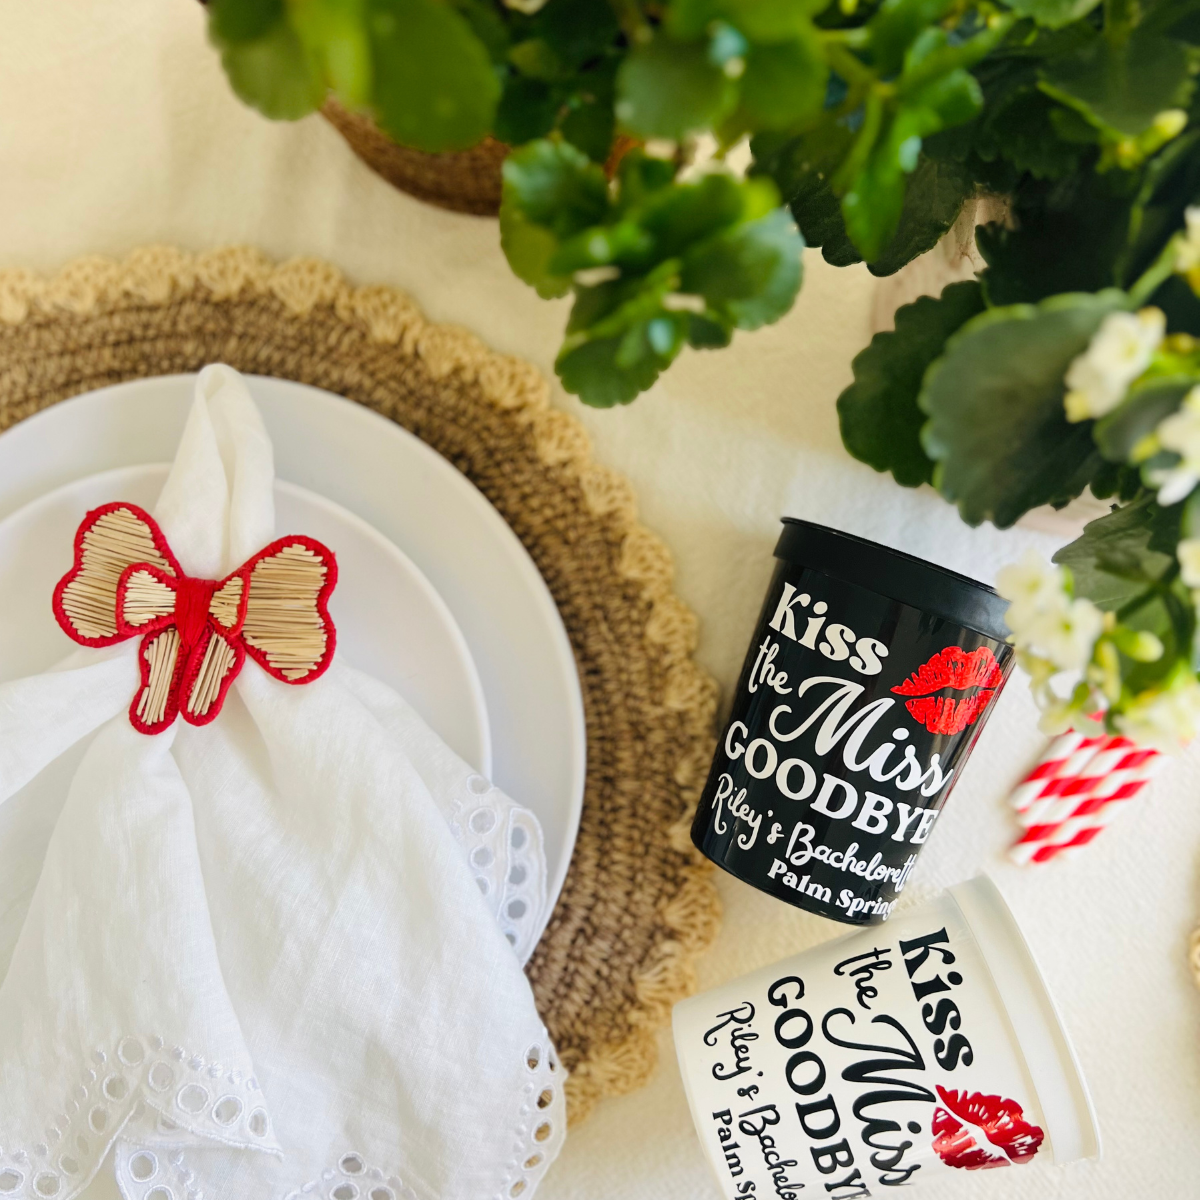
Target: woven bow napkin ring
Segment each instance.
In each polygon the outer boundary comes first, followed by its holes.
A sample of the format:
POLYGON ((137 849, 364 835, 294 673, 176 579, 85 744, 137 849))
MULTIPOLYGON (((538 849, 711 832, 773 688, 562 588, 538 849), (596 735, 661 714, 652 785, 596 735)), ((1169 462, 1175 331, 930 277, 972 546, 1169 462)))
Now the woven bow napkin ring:
POLYGON ((178 715, 192 725, 208 724, 219 714, 229 689, 249 654, 274 678, 293 685, 315 681, 328 667, 335 652, 336 632, 326 604, 338 578, 335 554, 314 539, 294 535, 276 540, 223 580, 211 581, 186 576, 155 520, 139 506, 121 502, 103 506, 87 514, 74 540, 74 564, 55 589, 54 611, 61 628, 75 641, 88 647, 105 647, 140 636, 140 687, 130 707, 130 720, 136 730, 152 736, 170 727, 178 715))

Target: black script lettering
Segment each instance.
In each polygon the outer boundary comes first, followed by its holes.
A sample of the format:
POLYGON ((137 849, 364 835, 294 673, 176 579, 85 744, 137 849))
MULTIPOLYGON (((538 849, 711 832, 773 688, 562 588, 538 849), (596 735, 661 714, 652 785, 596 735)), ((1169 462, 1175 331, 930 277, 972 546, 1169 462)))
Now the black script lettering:
POLYGON ((937 931, 919 938, 899 941, 899 947, 904 960, 907 973, 911 979, 927 960, 931 951, 935 951, 942 956, 942 964, 951 965, 956 961, 955 956, 949 949, 939 944, 950 942, 945 927, 937 931))
POLYGON ((931 1033, 937 1035, 943 1034, 948 1025, 953 1031, 961 1028, 961 1016, 960 1011, 954 1001, 947 999, 942 999, 937 1002, 936 1011, 932 1004, 924 1004, 921 1010, 922 1020, 927 1030, 931 1033))
MULTIPOLYGON (((871 1010, 868 1001, 878 996, 878 990, 871 985, 875 972, 890 969, 893 964, 889 956, 891 951, 890 947, 882 949, 876 948, 838 963, 834 968, 834 974, 840 976, 848 974, 854 979, 858 1005, 867 1010, 871 1010)), ((932 1032, 940 1033, 940 1029, 932 1032)))
POLYGON ((758 1040, 758 1034, 747 1026, 756 1013, 753 1004, 747 1001, 733 1009, 719 1014, 720 1021, 703 1035, 704 1045, 715 1046, 718 1040, 718 1033, 730 1026, 729 1041, 734 1057, 733 1069, 727 1069, 723 1062, 715 1062, 712 1067, 713 1078, 724 1081, 735 1078, 751 1070, 749 1042, 758 1040))
POLYGON ((755 1010, 752 1002, 746 1001, 735 1008, 716 1015, 721 1019, 718 1024, 705 1032, 702 1039, 705 1045, 712 1047, 717 1044, 719 1032, 731 1024, 744 1025, 752 1021, 755 1015, 755 1010))
POLYGON ((744 1135, 758 1137, 768 1128, 779 1124, 780 1116, 775 1105, 771 1104, 754 1108, 738 1116, 738 1128, 744 1135))
POLYGON ((858 1096, 852 1108, 854 1117, 862 1123, 862 1141, 878 1153, 871 1156, 872 1166, 894 1168, 913 1143, 905 1139, 898 1143, 882 1140, 884 1136, 901 1132, 901 1125, 890 1117, 874 1115, 871 1110, 898 1102, 936 1102, 936 1094, 914 1080, 896 1077, 897 1072, 927 1070, 923 1058, 914 1040, 900 1022, 888 1014, 880 1014, 872 1018, 872 1025, 885 1025, 896 1031, 904 1043, 904 1047, 859 1042, 839 1037, 830 1030, 830 1023, 835 1016, 845 1018, 853 1025, 856 1019, 851 1009, 839 1008, 828 1012, 822 1022, 822 1030, 826 1038, 837 1046, 866 1054, 877 1054, 884 1057, 868 1058, 851 1065, 841 1072, 844 1080, 859 1085, 870 1085, 872 1089, 858 1096))
POLYGON ((955 1032, 947 1042, 940 1038, 935 1041, 934 1046, 935 1059, 943 1069, 953 1070, 961 1063, 968 1066, 973 1062, 973 1051, 967 1038, 961 1034, 955 1032))
POLYGON ((765 1105, 738 1115, 738 1128, 743 1134, 757 1138, 764 1164, 772 1177, 774 1191, 780 1200, 796 1200, 796 1192, 805 1185, 801 1182, 789 1179, 786 1173, 788 1169, 797 1165, 797 1160, 782 1158, 772 1135, 766 1131, 780 1123, 780 1115, 775 1105, 765 1105))
MULTIPOLYGON (((964 981, 959 971, 948 971, 944 979, 939 973, 928 979, 918 980, 915 975, 926 963, 933 951, 941 957, 936 966, 949 966, 956 962, 955 954, 948 949, 949 937, 943 928, 924 936, 899 943, 914 996, 921 1002, 929 996, 947 992, 964 981)), ((953 1070, 960 1064, 969 1066, 973 1061, 973 1050, 967 1037, 955 1031, 948 1040, 939 1036, 934 1044, 934 1058, 944 1070, 953 1070)), ((961 1027, 961 1014, 956 1004, 951 1000, 944 998, 937 1001, 936 1007, 927 1003, 922 1005, 922 1020, 929 1032, 941 1035, 947 1026, 956 1031, 961 1027)))

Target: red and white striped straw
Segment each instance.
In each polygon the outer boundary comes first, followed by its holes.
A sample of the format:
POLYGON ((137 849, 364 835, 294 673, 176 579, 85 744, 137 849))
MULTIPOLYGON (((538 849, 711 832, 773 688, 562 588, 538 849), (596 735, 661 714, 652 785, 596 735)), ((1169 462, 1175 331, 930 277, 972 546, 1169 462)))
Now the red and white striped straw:
POLYGON ((1072 854, 1091 840, 1123 810, 1124 803, 1139 794, 1164 763, 1164 757, 1153 749, 1140 748, 1125 737, 1108 735, 1086 736, 1073 731, 1055 738, 1037 765, 1010 797, 1025 831, 1009 852, 1018 864, 1041 863, 1063 854, 1072 854))

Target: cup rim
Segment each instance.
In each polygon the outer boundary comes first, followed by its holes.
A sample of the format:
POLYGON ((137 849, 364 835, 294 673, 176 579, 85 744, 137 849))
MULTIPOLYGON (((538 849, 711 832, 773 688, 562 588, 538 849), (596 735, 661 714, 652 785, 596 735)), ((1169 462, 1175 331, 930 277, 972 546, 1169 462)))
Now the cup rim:
POLYGON ((1026 938, 994 881, 986 873, 947 889, 977 943, 1013 1033, 1014 1043, 1024 1062, 1046 1125, 1052 1160, 1056 1165, 1102 1156, 1102 1143, 1094 1105, 1074 1048, 1067 1033, 1062 1018, 1026 938))
POLYGON ((1003 617, 1009 604, 986 584, 923 559, 867 539, 790 515, 782 518, 783 527, 775 551, 775 557, 799 566, 812 568, 923 611, 935 614, 1000 642, 1006 641, 1010 633, 1003 617))

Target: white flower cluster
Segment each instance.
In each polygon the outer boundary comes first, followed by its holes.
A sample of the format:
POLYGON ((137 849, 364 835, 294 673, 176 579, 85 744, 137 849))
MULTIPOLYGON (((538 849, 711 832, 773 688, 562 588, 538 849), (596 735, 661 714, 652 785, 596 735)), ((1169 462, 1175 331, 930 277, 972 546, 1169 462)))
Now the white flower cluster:
POLYGON ((1165 753, 1178 753, 1190 743, 1200 729, 1200 684, 1192 672, 1181 663, 1179 668, 1163 687, 1144 692, 1134 698, 1116 718, 1116 725, 1124 735, 1143 745, 1151 746, 1165 753))
POLYGON ((1193 291, 1200 291, 1200 206, 1189 206, 1185 211, 1186 230, 1176 243, 1175 271, 1186 278, 1193 291))
POLYGON ((1165 335, 1165 316, 1159 308, 1147 307, 1137 313, 1117 312, 1106 317, 1092 338, 1086 350, 1072 361, 1065 376, 1066 392, 1064 403, 1067 419, 1072 422, 1102 417, 1116 408, 1124 398, 1131 383, 1146 370, 1165 335))
POLYGON ((997 579, 997 592, 1010 602, 1006 618, 1021 666, 1030 674, 1033 694, 1043 712, 1042 729, 1053 734, 1093 718, 1100 704, 1090 687, 1078 688, 1092 661, 1095 646, 1105 626, 1104 614, 1090 601, 1071 597, 1068 576, 1062 569, 1054 567, 1030 549, 1021 562, 1001 569, 997 579), (1069 694, 1062 696, 1053 685, 1068 671, 1069 694))
POLYGON ((1082 670, 1091 659, 1093 647, 1104 627, 1103 613, 1087 599, 1073 599, 1067 589, 1067 578, 1062 570, 1049 564, 1031 549, 1021 562, 1002 569, 998 575, 997 588, 999 594, 1010 602, 1006 620, 1017 648, 1035 653, 1048 660, 1059 670, 1082 670))
POLYGON ((1194 590, 1200 589, 1200 538, 1186 538, 1177 543, 1176 554, 1180 567, 1180 577, 1184 585, 1194 590))
POLYGON ((1150 469, 1145 472, 1146 483, 1158 489, 1157 502, 1163 506, 1170 506, 1186 498, 1200 482, 1200 386, 1195 386, 1188 392, 1178 410, 1159 423, 1155 434, 1160 448, 1176 452, 1181 460, 1172 467, 1150 469))
MULTIPOLYGON (((1160 640, 1148 632, 1122 629, 1088 600, 1072 597, 1069 574, 1030 550, 1021 562, 1004 568, 997 577, 997 591, 1010 602, 1006 617, 1022 668, 1030 674, 1033 696, 1043 711, 1041 729, 1053 735, 1072 727, 1091 733, 1101 732, 1107 714, 1116 728, 1135 741, 1171 754, 1181 751, 1200 731, 1200 683, 1185 663, 1178 663, 1166 680, 1130 699, 1122 697, 1118 650, 1141 662, 1157 661, 1164 651, 1160 640)), ((1182 581, 1189 587, 1200 590, 1200 538, 1182 540, 1178 548, 1182 581)))

